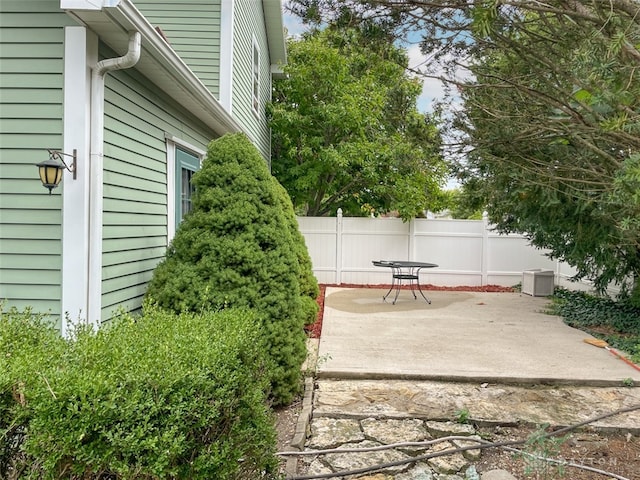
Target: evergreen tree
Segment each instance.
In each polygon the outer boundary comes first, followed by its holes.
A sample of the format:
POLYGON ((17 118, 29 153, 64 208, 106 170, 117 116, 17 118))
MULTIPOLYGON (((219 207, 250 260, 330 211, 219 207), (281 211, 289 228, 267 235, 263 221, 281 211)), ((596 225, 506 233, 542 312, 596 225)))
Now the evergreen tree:
POLYGON ((301 365, 306 355, 304 325, 315 314, 317 306, 312 301, 318 290, 302 237, 297 230, 297 224, 291 204, 283 194, 281 187, 271 175, 260 153, 243 134, 232 134, 211 142, 201 170, 192 177, 195 188, 193 208, 179 227, 163 261, 157 266, 146 295, 162 307, 178 312, 235 307, 249 307, 255 310, 263 323, 272 362, 270 373, 274 403, 288 403, 298 391, 301 365))

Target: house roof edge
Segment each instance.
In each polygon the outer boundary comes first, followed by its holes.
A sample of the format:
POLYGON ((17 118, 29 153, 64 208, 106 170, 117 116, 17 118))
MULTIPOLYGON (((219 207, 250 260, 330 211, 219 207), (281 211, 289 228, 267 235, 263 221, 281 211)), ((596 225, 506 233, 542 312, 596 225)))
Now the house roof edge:
POLYGON ((268 43, 269 52, 272 65, 276 65, 280 68, 287 64, 286 38, 285 37, 282 13, 283 9, 281 0, 262 0, 268 43))
MULTIPOLYGON (((219 135, 231 132, 244 131, 239 124, 166 41, 134 5, 131 0, 109 0, 105 3, 110 5, 95 9, 63 8, 73 3, 68 0, 61 0, 61 8, 97 34, 102 41, 117 53, 127 52, 128 32, 138 31, 142 38, 142 54, 138 63, 134 68, 152 81, 159 88, 197 117, 219 135)), ((73 0, 76 6, 80 4, 77 0, 73 0)), ((95 4, 97 0, 91 0, 91 4, 95 4)))

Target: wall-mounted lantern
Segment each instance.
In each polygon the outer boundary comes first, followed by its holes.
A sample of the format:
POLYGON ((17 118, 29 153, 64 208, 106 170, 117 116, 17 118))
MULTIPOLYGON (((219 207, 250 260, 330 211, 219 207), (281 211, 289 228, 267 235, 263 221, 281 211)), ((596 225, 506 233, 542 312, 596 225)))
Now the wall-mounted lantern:
POLYGON ((64 168, 73 173, 73 178, 75 181, 77 174, 77 150, 73 149, 73 154, 69 154, 56 150, 48 150, 49 154, 49 159, 37 164, 39 171, 39 175, 42 182, 43 186, 49 189, 49 193, 51 194, 52 189, 58 186, 62 179, 64 168), (67 165, 63 157, 65 156, 72 157, 71 165, 67 165))

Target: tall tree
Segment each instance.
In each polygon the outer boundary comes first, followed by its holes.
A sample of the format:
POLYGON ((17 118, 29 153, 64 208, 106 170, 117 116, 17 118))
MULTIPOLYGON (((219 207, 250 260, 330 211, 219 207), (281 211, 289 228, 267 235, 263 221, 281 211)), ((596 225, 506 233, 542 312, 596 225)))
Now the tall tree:
POLYGON ((535 245, 550 248, 553 256, 561 258, 577 268, 577 277, 591 277, 603 291, 612 281, 631 287, 640 273, 640 231, 634 221, 638 216, 640 203, 629 195, 637 184, 638 170, 640 83, 630 81, 637 66, 631 58, 617 55, 593 25, 576 28, 554 15, 525 12, 515 26, 505 25, 489 33, 489 38, 495 37, 503 48, 483 49, 474 55, 470 68, 476 79, 461 89, 466 108, 456 124, 467 136, 471 150, 460 172, 487 204, 490 216, 501 232, 526 232, 535 245))
POLYGON ((394 45, 381 29, 342 28, 335 25, 322 31, 315 30, 298 40, 291 40, 288 46, 289 60, 285 71, 287 78, 275 82, 273 101, 269 110, 273 134, 272 147, 272 171, 287 190, 298 212, 306 215, 319 216, 333 214, 340 208, 348 215, 380 214, 395 210, 405 219, 411 218, 436 205, 447 173, 439 152, 440 142, 438 130, 431 119, 417 110, 416 103, 421 90, 421 82, 406 73, 408 61, 405 52, 394 45))
POLYGON ((577 278, 591 278, 602 291, 613 281, 624 288, 634 288, 636 299, 640 299, 640 134, 640 82, 636 79, 640 62, 640 3, 624 0, 608 0, 535 2, 524 0, 479 1, 443 0, 422 1, 412 0, 341 1, 333 4, 320 0, 291 2, 310 22, 325 18, 357 19, 364 11, 400 35, 403 27, 423 31, 422 49, 433 60, 427 74, 438 76, 457 88, 453 91, 463 99, 464 109, 453 115, 451 134, 459 132, 457 147, 466 155, 458 171, 472 197, 488 209, 490 217, 500 231, 526 233, 535 245, 550 249, 552 256, 565 260, 577 268, 577 278), (469 81, 458 81, 450 75, 462 63, 471 73, 469 81))

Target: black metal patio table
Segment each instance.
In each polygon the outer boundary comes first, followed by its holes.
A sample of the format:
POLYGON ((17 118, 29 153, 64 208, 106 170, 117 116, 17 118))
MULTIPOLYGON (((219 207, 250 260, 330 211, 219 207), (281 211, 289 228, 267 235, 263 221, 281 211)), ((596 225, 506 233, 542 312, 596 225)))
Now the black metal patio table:
POLYGON ((392 261, 381 260, 372 262, 374 266, 390 268, 392 272, 392 281, 390 289, 383 297, 384 302, 395 287, 395 296, 392 305, 396 303, 401 287, 403 281, 408 281, 411 291, 415 300, 417 297, 414 288, 414 284, 418 291, 428 304, 432 303, 424 294, 421 288, 419 279, 420 269, 438 267, 437 264, 413 261, 392 261))

